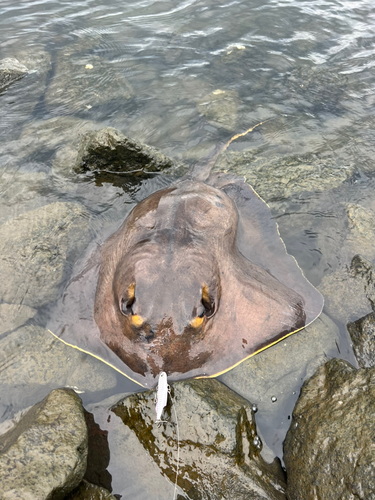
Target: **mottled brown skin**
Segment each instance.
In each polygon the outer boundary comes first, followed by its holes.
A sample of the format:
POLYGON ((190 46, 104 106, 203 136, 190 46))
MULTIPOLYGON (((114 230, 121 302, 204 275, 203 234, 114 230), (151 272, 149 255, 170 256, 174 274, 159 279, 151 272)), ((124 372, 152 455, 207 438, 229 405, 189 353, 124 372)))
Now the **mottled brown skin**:
POLYGON ((153 194, 136 206, 116 233, 104 243, 101 253, 101 263, 95 300, 94 317, 100 331, 100 339, 142 380, 154 380, 162 370, 175 379, 219 374, 265 346, 304 326, 305 322, 304 300, 299 294, 283 284, 258 265, 253 264, 240 253, 237 247, 238 212, 235 203, 223 190, 202 182, 186 179, 153 194))

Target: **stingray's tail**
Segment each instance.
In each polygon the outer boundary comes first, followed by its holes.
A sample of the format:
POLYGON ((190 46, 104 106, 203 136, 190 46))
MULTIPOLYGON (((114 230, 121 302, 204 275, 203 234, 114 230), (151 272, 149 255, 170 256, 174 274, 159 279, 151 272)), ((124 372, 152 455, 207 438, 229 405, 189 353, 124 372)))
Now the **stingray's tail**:
POLYGON ((193 166, 186 175, 186 177, 203 182, 207 180, 216 161, 219 155, 226 150, 231 143, 235 140, 246 135, 265 122, 267 120, 258 123, 244 132, 237 134, 232 137, 227 141, 225 143, 221 142, 211 150, 209 154, 202 159, 193 166))

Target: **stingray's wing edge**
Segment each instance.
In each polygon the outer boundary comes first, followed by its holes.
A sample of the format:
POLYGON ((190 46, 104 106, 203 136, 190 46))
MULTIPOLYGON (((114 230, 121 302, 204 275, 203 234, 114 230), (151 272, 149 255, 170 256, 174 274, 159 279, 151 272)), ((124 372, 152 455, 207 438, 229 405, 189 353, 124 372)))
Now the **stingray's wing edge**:
POLYGON ((290 336, 304 329, 313 323, 320 315, 323 309, 323 304, 322 308, 319 314, 312 320, 307 324, 300 328, 289 333, 265 346, 250 354, 249 355, 223 371, 210 375, 197 376, 196 379, 205 378, 214 378, 224 374, 240 365, 242 363, 252 357, 267 349, 284 340, 290 336))
POLYGON ((84 353, 89 355, 94 358, 102 362, 130 380, 138 385, 143 388, 148 388, 139 382, 132 378, 121 370, 110 363, 106 361, 102 358, 96 355, 91 352, 69 343, 63 340, 51 331, 52 330, 47 329, 47 331, 51 334, 57 339, 66 345, 84 353))

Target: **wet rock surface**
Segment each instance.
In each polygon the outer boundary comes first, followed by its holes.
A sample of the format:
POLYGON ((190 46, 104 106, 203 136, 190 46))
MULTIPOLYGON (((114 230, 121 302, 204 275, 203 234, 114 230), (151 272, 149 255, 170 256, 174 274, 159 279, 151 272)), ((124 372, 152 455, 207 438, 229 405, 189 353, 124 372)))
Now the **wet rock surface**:
POLYGON ((13 58, 8 58, 0 60, 0 92, 16 81, 24 77, 28 73, 28 69, 25 65, 20 63, 17 59, 13 58))
POLYGON ((285 485, 282 470, 278 462, 267 464, 260 455, 261 443, 257 435, 254 417, 250 403, 231 391, 218 381, 211 379, 203 379, 176 383, 171 386, 172 404, 167 406, 162 419, 167 421, 159 425, 155 423, 155 390, 129 396, 114 406, 112 410, 135 435, 160 468, 162 472, 173 484, 177 478, 177 483, 188 499, 214 499, 218 498, 245 499, 251 498, 262 499, 285 499, 284 489, 285 485))
POLYGON ((348 324, 347 327, 349 333, 353 344, 354 353, 360 368, 366 368, 375 366, 375 313, 370 313, 370 314, 354 322, 348 324))
POLYGON ((0 390, 0 402, 4 405, 10 405, 17 408, 18 400, 22 399, 24 405, 32 405, 37 398, 54 388, 64 385, 77 388, 81 391, 99 391, 116 386, 116 378, 114 372, 108 367, 94 358, 66 345, 43 328, 32 325, 20 328, 0 338, 0 377, 1 381, 0 390))
POLYGON ((317 192, 336 187, 351 177, 354 171, 354 167, 350 165, 339 165, 334 157, 320 157, 316 155, 286 156, 267 156, 255 155, 256 151, 250 150, 245 150, 241 152, 227 151, 220 155, 215 164, 215 170, 229 171, 246 178, 246 180, 266 202, 275 201, 289 197, 304 191, 312 191, 317 192))
POLYGON ((285 84, 288 88, 290 93, 295 97, 298 95, 301 103, 308 102, 314 112, 328 111, 338 113, 342 112, 342 102, 346 93, 350 91, 348 75, 343 74, 334 64, 330 67, 323 64, 316 66, 304 65, 296 68, 289 73, 285 79, 285 84))
POLYGON ((108 127, 95 132, 87 132, 81 139, 74 168, 75 172, 107 170, 111 172, 129 172, 136 176, 142 176, 144 173, 157 172, 170 168, 174 166, 174 161, 164 155, 156 149, 129 138, 114 128, 108 127))
MULTIPOLYGON (((23 71, 17 71, 19 83, 5 86, 5 92, 0 92, 2 94, 1 105, 3 113, 2 119, 0 123, 0 129, 12 141, 18 136, 20 128, 24 122, 34 111, 43 98, 43 94, 47 86, 49 72, 51 69, 51 57, 49 53, 34 46, 29 46, 25 44, 13 52, 7 52, 20 63, 23 71), (20 124, 10 133, 9 123, 15 123, 20 124), (26 73, 24 67, 28 70, 26 73)), ((19 156, 22 150, 19 146, 15 151, 15 156, 19 156)), ((4 146, 4 139, 2 142, 2 149, 4 146)))
POLYGON ((356 370, 346 361, 334 359, 319 368, 312 378, 303 385, 300 397, 293 412, 293 419, 284 444, 284 458, 288 476, 287 497, 291 500, 313 500, 320 498, 327 500, 343 499, 348 500, 375 498, 375 372, 374 368, 356 370))
MULTIPOLYGON (((318 367, 327 361, 328 357, 338 355, 339 330, 336 324, 324 314, 323 314, 309 326, 272 346, 243 362, 237 367, 220 376, 220 380, 238 394, 255 404, 257 408, 256 414, 258 429, 261 435, 267 435, 267 442, 272 443, 273 451, 277 456, 282 456, 282 443, 290 424, 290 418, 295 403, 298 397, 301 382, 312 375, 318 367)), ((261 454, 269 460, 273 456, 268 450, 263 450, 261 454)))
POLYGON ((197 105, 198 111, 205 116, 207 120, 215 124, 228 130, 234 130, 236 125, 239 99, 237 92, 230 90, 217 89, 203 97, 197 105))
POLYGON ((333 318, 340 321, 344 324, 350 321, 356 320, 361 317, 368 314, 373 310, 375 302, 375 296, 374 269, 372 263, 359 255, 355 255, 351 261, 350 265, 346 268, 341 268, 331 274, 325 276, 318 288, 325 298, 325 311, 333 318))
POLYGON ((80 119, 72 116, 60 116, 42 120, 37 120, 25 126, 17 143, 22 146, 22 150, 29 155, 43 155, 47 153, 56 151, 63 147, 68 145, 77 149, 81 135, 85 133, 100 128, 99 124, 93 121, 80 119))
POLYGON ((17 171, 16 169, 11 172, 7 171, 2 172, 0 178, 0 187, 2 194, 0 201, 0 223, 3 224, 8 220, 23 214, 29 211, 34 210, 48 203, 48 198, 45 196, 46 188, 51 187, 51 180, 45 172, 33 172, 17 171))
POLYGON ((62 108, 70 114, 89 110, 93 107, 108 104, 117 101, 117 105, 132 97, 133 91, 131 86, 114 64, 102 58, 88 53, 88 51, 83 52, 84 47, 77 44, 76 48, 70 47, 57 55, 54 76, 47 90, 45 97, 46 107, 50 110, 62 108))
POLYGON ((26 213, 8 221, 0 227, 0 278, 1 286, 0 297, 3 301, 37 307, 54 300, 58 297, 59 288, 63 281, 65 268, 67 259, 77 256, 86 246, 89 240, 88 215, 83 206, 75 203, 66 203, 56 202, 26 213))
POLYGON ((30 307, 22 305, 9 304, 0 304, 0 338, 5 332, 16 329, 22 325, 28 320, 34 317, 37 311, 30 307))
POLYGON ((41 402, 32 407, 11 430, 0 436, 0 490, 3 498, 21 498, 50 499, 61 500, 81 482, 86 468, 87 452, 87 432, 80 398, 71 390, 60 389, 52 392, 41 402))
POLYGON ((372 210, 357 204, 348 204, 347 209, 348 224, 349 226, 348 243, 354 254, 355 253, 359 253, 364 257, 368 259, 375 259, 375 247, 374 243, 375 239, 375 214, 372 210))

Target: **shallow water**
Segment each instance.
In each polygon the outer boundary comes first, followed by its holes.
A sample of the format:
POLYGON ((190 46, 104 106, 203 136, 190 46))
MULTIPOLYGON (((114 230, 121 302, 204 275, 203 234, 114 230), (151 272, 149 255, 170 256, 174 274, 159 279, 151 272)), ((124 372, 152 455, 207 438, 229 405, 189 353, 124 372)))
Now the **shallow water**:
MULTIPOLYGON (((0 222, 4 223, 23 213, 54 202, 79 202, 88 212, 91 241, 100 242, 116 227, 135 203, 168 182, 168 177, 156 176, 138 184, 126 178, 114 187, 110 182, 99 183, 91 176, 73 176, 55 162, 56 156, 72 144, 80 132, 92 128, 112 126, 190 165, 208 153, 215 144, 261 121, 266 123, 243 139, 231 145, 229 153, 248 151, 250 160, 233 171, 246 177, 270 205, 289 253, 295 256, 308 279, 317 287, 328 274, 348 265, 355 254, 362 251, 361 242, 352 245, 345 208, 354 203, 374 211, 374 173, 375 37, 373 29, 375 15, 372 1, 292 0, 238 0, 230 1, 190 0, 129 2, 88 0, 84 1, 2 1, 0 7, 0 58, 16 57, 33 71, 1 93, 0 222), (295 167, 294 177, 279 178, 286 163, 295 167), (307 165, 313 169, 301 180, 297 175, 307 165)), ((276 412, 271 423, 262 427, 262 411, 258 411, 258 424, 268 447, 281 457, 283 438, 296 394, 291 394, 288 407, 276 412)), ((49 391, 52 385, 37 385, 31 399, 29 383, 23 383, 11 397, 1 394, 3 420, 49 391)), ((136 389, 128 381, 117 375, 116 383, 99 391, 85 391, 82 395, 85 404, 99 401, 113 394, 136 389)), ((326 355, 337 355, 355 363, 345 325, 341 319, 330 316, 340 329, 337 350, 326 355)), ((64 275, 67 281, 79 256, 70 256, 64 275)), ((44 325, 52 307, 38 310, 37 322, 44 325)), ((375 252, 369 249, 365 257, 373 261, 375 252)), ((0 376, 8 385, 5 369, 0 376)))

